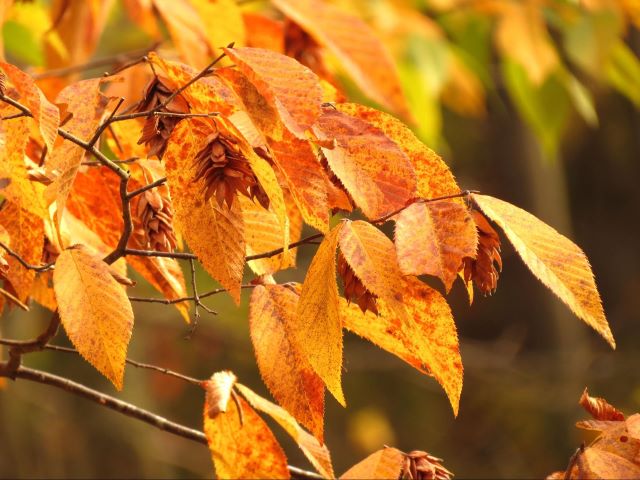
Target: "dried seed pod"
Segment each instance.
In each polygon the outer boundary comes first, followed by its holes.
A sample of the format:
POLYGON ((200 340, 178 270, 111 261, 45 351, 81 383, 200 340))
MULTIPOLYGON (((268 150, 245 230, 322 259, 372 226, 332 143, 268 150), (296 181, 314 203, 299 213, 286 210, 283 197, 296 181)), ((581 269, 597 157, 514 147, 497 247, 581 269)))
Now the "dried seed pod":
POLYGON ((427 452, 415 450, 405 454, 405 461, 400 476, 402 480, 450 480, 454 474, 448 470, 441 464, 442 460, 427 453, 427 452))
POLYGON ((139 227, 136 232, 141 244, 152 250, 167 252, 172 252, 176 247, 177 242, 173 226, 173 214, 171 200, 168 188, 164 184, 142 193, 137 204, 137 218, 139 222, 139 227))
MULTIPOLYGON (((161 159, 166 149, 167 142, 174 128, 181 119, 175 117, 160 115, 149 115, 145 120, 141 137, 137 144, 144 144, 149 148, 148 157, 155 155, 161 159)), ((171 89, 164 83, 160 77, 155 76, 147 85, 143 94, 143 97, 136 107, 135 111, 140 112, 148 111, 157 108, 165 102, 173 93, 171 89)), ((158 110, 159 112, 178 113, 189 113, 189 105, 182 95, 177 95, 166 105, 158 110)))
POLYGON ((473 280, 478 289, 485 294, 492 294, 496 289, 500 271, 502 270, 502 262, 500 254, 500 239, 497 233, 491 226, 485 217, 477 209, 471 212, 478 231, 478 247, 477 254, 475 259, 467 257, 463 260, 464 276, 467 282, 473 280))
POLYGON ((239 144, 239 140, 228 134, 218 130, 207 137, 207 143, 197 154, 194 161, 196 168, 194 181, 203 180, 203 191, 206 201, 214 195, 221 208, 225 202, 230 209, 232 205, 236 192, 240 193, 251 199, 255 199, 267 210, 269 206, 269 199, 256 177, 239 144))
POLYGON ((341 252, 338 253, 337 270, 343 281, 345 298, 350 302, 355 301, 364 314, 368 310, 378 315, 378 311, 376 301, 378 297, 366 288, 349 265, 341 252))

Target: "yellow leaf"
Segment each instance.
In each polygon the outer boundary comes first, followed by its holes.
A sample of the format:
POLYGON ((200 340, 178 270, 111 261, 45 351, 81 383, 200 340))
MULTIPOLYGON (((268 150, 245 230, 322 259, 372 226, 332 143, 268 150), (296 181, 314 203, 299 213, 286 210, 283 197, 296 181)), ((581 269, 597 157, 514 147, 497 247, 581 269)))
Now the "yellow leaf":
POLYGON ((58 108, 47 99, 31 77, 13 65, 2 62, 0 62, 0 68, 5 72, 20 95, 19 101, 30 110, 42 136, 49 153, 53 152, 55 141, 60 120, 58 108))
POLYGON ((315 0, 274 0, 274 4, 315 39, 319 44, 327 47, 341 62, 346 70, 369 97, 407 119, 411 118, 405 98, 403 94, 396 67, 391 55, 373 30, 362 20, 325 1, 315 0))
POLYGON ((409 159, 401 149, 378 128, 356 117, 351 116, 331 108, 326 108, 314 127, 314 132, 324 144, 333 144, 331 148, 323 146, 322 150, 331 169, 354 199, 356 204, 368 218, 375 219, 405 206, 408 201, 416 196, 416 175, 409 159))
POLYGON ((237 383, 237 388, 253 407, 271 416, 292 438, 298 445, 317 471, 326 478, 334 478, 333 468, 329 451, 325 444, 323 445, 314 437, 301 428, 296 421, 287 411, 263 398, 244 385, 237 383))
POLYGON ((234 201, 232 209, 220 208, 214 198, 205 202, 199 182, 194 182, 195 174, 194 158, 204 145, 211 130, 210 124, 199 119, 186 119, 177 124, 170 139, 163 159, 165 163, 170 191, 173 200, 175 225, 209 274, 226 288, 235 301, 239 303, 245 256, 244 228, 239 203, 234 201))
POLYGON ((269 144, 273 155, 274 162, 281 172, 306 223, 324 233, 328 232, 329 224, 329 209, 326 179, 319 161, 309 142, 298 139, 289 132, 285 132, 281 141, 271 140, 269 144))
POLYGON ((211 52, 207 39, 208 35, 203 20, 188 0, 153 0, 153 3, 166 25, 172 40, 182 59, 189 64, 197 68, 204 68, 208 62, 211 52))
POLYGON ((219 49, 232 43, 239 47, 244 45, 245 35, 245 27, 240 6, 235 0, 189 0, 202 20, 206 37, 209 47, 215 57, 221 53, 219 49))
POLYGON ((404 454, 395 448, 390 447, 386 447, 375 452, 357 464, 352 467, 340 477, 341 480, 372 479, 391 479, 399 478, 401 470, 405 460, 404 454))
POLYGON ((259 369, 265 384, 278 402, 321 441, 323 437, 324 384, 299 351, 296 344, 290 340, 288 332, 295 327, 298 292, 284 285, 256 286, 251 296, 249 310, 249 320, 251 337, 259 369))
POLYGON ((405 277, 401 285, 404 303, 408 315, 405 319, 401 318, 382 300, 378 301, 379 317, 369 311, 365 314, 354 304, 347 304, 346 300, 340 298, 340 312, 346 328, 400 358, 421 372, 431 375, 441 384, 448 397, 456 416, 458 412, 463 373, 456 328, 451 311, 445 299, 435 290, 413 277, 405 277))
POLYGON ((346 261, 367 290, 386 302, 387 305, 395 311, 398 318, 405 318, 406 312, 403 303, 402 273, 400 271, 394 245, 382 232, 367 222, 361 221, 352 222, 347 220, 341 229, 338 237, 340 250, 346 261))
POLYGON ((319 115, 323 94, 318 77, 310 70, 292 58, 268 50, 246 47, 233 49, 225 48, 224 50, 268 102, 275 106, 285 126, 293 133, 300 138, 305 138, 305 133, 313 124, 319 115))
POLYGON ((416 175, 416 182, 417 196, 426 199, 434 198, 459 193, 460 190, 449 168, 439 156, 420 141, 407 126, 389 114, 364 106, 352 103, 337 104, 336 107, 339 111, 358 118, 380 129, 384 134, 401 148, 410 160, 416 175))
POLYGON ((444 284, 447 292, 450 290, 465 257, 475 257, 478 239, 476 227, 465 205, 451 200, 431 202, 416 202, 405 209, 396 216, 395 241, 400 269, 404 274, 416 276, 426 274, 440 278, 444 284))
POLYGON ((61 321, 69 338, 82 356, 113 383, 118 390, 122 390, 127 349, 133 326, 133 312, 125 290, 113 277, 108 265, 77 245, 61 252, 56 262, 53 281, 61 321))
POLYGON ((500 226, 524 262, 539 280, 554 293, 580 318, 593 328, 615 349, 615 342, 605 315, 589 262, 583 251, 570 240, 529 213, 507 202, 485 195, 473 195, 474 200, 488 217, 500 226))
POLYGON ((258 478, 289 478, 286 456, 270 429, 249 404, 243 398, 236 396, 237 401, 228 401, 226 412, 220 412, 214 415, 210 415, 211 405, 206 400, 204 407, 204 430, 215 467, 217 478, 225 479, 258 478))
POLYGON ((583 453, 579 455, 578 459, 576 463, 580 474, 580 478, 623 479, 633 480, 640 478, 640 466, 629 460, 612 452, 607 451, 594 447, 590 447, 585 449, 583 453))
POLYGON ((343 354, 342 323, 339 314, 339 301, 336 274, 336 251, 339 234, 344 225, 340 222, 324 239, 317 251, 306 274, 297 308, 298 321, 290 326, 290 339, 299 349, 303 357, 307 359, 312 367, 325 383, 328 389, 342 405, 346 406, 341 384, 342 358, 343 354))
MULTIPOLYGON (((18 255, 28 263, 37 265, 41 263, 44 241, 44 226, 41 218, 26 210, 22 206, 11 201, 5 201, 0 210, 0 225, 4 227, 10 239, 12 248, 18 255)), ((24 303, 29 296, 35 276, 35 271, 24 268, 13 256, 7 256, 8 270, 6 277, 19 300, 24 303)))

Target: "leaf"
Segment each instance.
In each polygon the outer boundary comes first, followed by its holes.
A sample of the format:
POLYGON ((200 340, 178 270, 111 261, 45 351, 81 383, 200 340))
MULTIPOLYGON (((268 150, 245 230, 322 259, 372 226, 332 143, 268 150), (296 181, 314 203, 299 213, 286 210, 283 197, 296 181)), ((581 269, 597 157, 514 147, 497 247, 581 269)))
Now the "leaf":
MULTIPOLYGON (((26 210, 22 206, 11 201, 5 201, 0 210, 0 224, 6 231, 11 241, 12 250, 16 252, 21 258, 30 264, 40 264, 42 256, 44 240, 44 226, 41 218, 26 210)), ((29 296, 35 276, 35 271, 24 268, 13 256, 7 256, 8 270, 6 277, 10 283, 18 299, 24 303, 29 296)))
POLYGON ((378 302, 380 316, 369 312, 365 314, 354 304, 349 305, 344 299, 340 299, 340 312, 345 328, 368 340, 398 357, 421 372, 431 375, 442 385, 450 401, 455 415, 457 415, 463 380, 463 369, 460 353, 456 328, 451 311, 445 299, 435 290, 413 277, 403 277, 402 288, 404 305, 408 313, 408 318, 398 317, 395 311, 388 306, 383 299, 378 302))
POLYGON ((236 46, 243 46, 245 38, 245 27, 240 6, 235 0, 189 0, 199 16, 203 21, 204 30, 209 47, 215 57, 221 53, 219 49, 234 42, 236 46))
POLYGON ((231 398, 232 390, 237 378, 231 371, 221 371, 213 374, 211 378, 206 383, 206 403, 208 407, 206 414, 211 417, 215 417, 219 413, 227 412, 228 408, 228 404, 231 398))
POLYGON ((269 145, 273 154, 273 160, 284 178, 299 209, 306 223, 324 233, 329 230, 329 209, 326 179, 319 161, 309 142, 299 139, 285 131, 281 141, 270 140, 269 145))
POLYGON ((400 318, 404 318, 406 312, 403 303, 402 274, 398 266, 398 261, 393 243, 379 230, 367 222, 346 220, 341 228, 338 239, 340 250, 345 259, 365 288, 385 302, 396 314, 400 318))
POLYGON ((571 241, 529 213, 504 201, 485 195, 473 195, 474 200, 488 217, 500 226, 524 262, 539 280, 554 293, 580 318, 593 328, 615 349, 615 341, 606 319, 590 265, 583 251, 571 241))
POLYGON ((275 106, 285 126, 299 138, 304 138, 305 132, 312 126, 319 115, 323 94, 318 77, 310 70, 292 58, 268 50, 246 47, 244 48, 224 48, 225 53, 236 63, 238 67, 265 98, 269 102, 275 106))
POLYGON ((244 385, 238 383, 237 388, 253 407, 271 416, 292 438, 298 445, 302 451, 317 471, 327 478, 334 478, 334 475, 329 451, 325 444, 323 445, 314 437, 301 428, 296 421, 287 411, 263 398, 244 385))
POLYGON ((406 100, 403 94, 397 70, 391 55, 374 31, 362 20, 325 1, 315 0, 274 0, 273 4, 299 25, 321 45, 326 46, 339 60, 355 81, 370 98, 407 119, 411 118, 406 100))
POLYGON ((207 42, 208 37, 205 25, 203 21, 194 8, 189 0, 153 0, 153 3, 166 25, 173 42, 184 61, 198 68, 206 67, 211 51, 207 42))
MULTIPOLYGON (((27 167, 25 161, 26 155, 25 151, 29 138, 29 119, 24 117, 14 119, 0 123, 0 178, 4 184, 0 187, 3 196, 20 206, 34 215, 44 219, 48 217, 47 208, 43 199, 44 185, 29 180, 27 167)), ((15 110, 3 102, 0 106, 0 116, 14 114, 15 110)))
MULTIPOLYGON (((99 78, 77 82, 67 87, 58 95, 57 104, 67 104, 67 111, 73 115, 65 125, 65 130, 82 140, 87 141, 92 137, 102 117, 108 102, 108 98, 101 94, 99 88, 105 79, 99 78)), ((85 153, 84 149, 68 140, 64 140, 45 161, 46 170, 56 179, 45 189, 45 197, 49 203, 56 202, 56 224, 60 224, 68 196, 85 153)))
POLYGON ((199 119, 186 119, 177 124, 170 139, 163 159, 165 163, 170 191, 174 206, 174 219, 176 228, 180 231, 193 251, 209 274, 227 289, 235 302, 239 303, 245 256, 244 228, 239 204, 235 202, 230 210, 218 206, 214 199, 205 202, 199 183, 194 182, 195 172, 194 158, 198 151, 203 147, 211 128, 208 124, 199 119))
POLYGON ((465 257, 475 257, 478 239, 476 227, 466 207, 458 202, 457 201, 415 202, 396 216, 395 241, 400 269, 405 274, 416 276, 426 274, 440 278, 444 284, 447 292, 450 290, 465 257))
POLYGON ((342 358, 343 343, 342 338, 342 322, 339 315, 339 301, 336 274, 336 251, 339 235, 344 224, 340 223, 327 234, 318 249, 308 269, 303 285, 297 309, 298 320, 291 327, 289 332, 291 341, 296 344, 303 356, 325 383, 328 389, 342 405, 346 406, 341 384, 342 358))
POLYGON ((451 171, 442 158, 420 141, 409 128, 396 118, 386 113, 361 105, 353 103, 343 103, 335 106, 339 111, 360 119, 378 128, 390 139, 400 147, 410 160, 416 175, 416 182, 417 196, 421 198, 430 199, 459 193, 460 189, 455 180, 451 171))
POLYGON ((243 17, 247 36, 246 41, 247 46, 271 50, 280 53, 284 53, 284 22, 273 19, 260 13, 252 12, 243 12, 243 17))
POLYGON ((578 403, 596 420, 605 421, 621 421, 625 419, 624 414, 606 401, 605 399, 597 397, 591 397, 586 387, 578 403))
POLYGON ((352 467, 340 477, 341 480, 358 479, 395 479, 400 477, 400 473, 405 460, 404 454, 395 448, 385 447, 373 453, 363 460, 352 467))
POLYGON ((582 455, 579 456, 577 463, 578 469, 580 473, 580 478, 589 478, 612 479, 620 480, 625 479, 633 480, 640 478, 640 466, 614 453, 594 448, 587 448, 582 455))
POLYGON ((54 149, 54 145, 60 120, 58 108, 48 100, 35 83, 33 78, 16 67, 10 64, 6 63, 0 61, 0 68, 5 72, 20 95, 19 101, 28 108, 31 112, 50 154, 54 149))
POLYGON ((221 412, 210 416, 211 407, 208 396, 204 406, 204 430, 218 478, 289 478, 286 456, 270 429, 254 410, 243 398, 236 396, 236 400, 228 402, 226 412, 221 412))
POLYGON ((81 246, 77 245, 63 251, 57 259, 53 279, 54 287, 60 318, 69 338, 80 354, 99 371, 111 381, 118 390, 122 390, 127 349, 133 326, 133 311, 125 290, 113 277, 108 265, 81 246))
POLYGON ((259 369, 263 380, 277 402, 281 405, 306 427, 322 442, 323 436, 324 384, 300 352, 297 346, 289 337, 289 331, 295 327, 298 293, 284 285, 267 285, 256 287, 251 295, 249 307, 249 321, 251 337, 259 369))
POLYGON ((333 143, 333 148, 323 147, 322 151, 331 169, 354 199, 355 203, 369 219, 375 219, 405 206, 416 194, 416 175, 409 159, 402 150, 379 129, 362 120, 333 109, 325 109, 314 127, 314 132, 323 143, 333 143))

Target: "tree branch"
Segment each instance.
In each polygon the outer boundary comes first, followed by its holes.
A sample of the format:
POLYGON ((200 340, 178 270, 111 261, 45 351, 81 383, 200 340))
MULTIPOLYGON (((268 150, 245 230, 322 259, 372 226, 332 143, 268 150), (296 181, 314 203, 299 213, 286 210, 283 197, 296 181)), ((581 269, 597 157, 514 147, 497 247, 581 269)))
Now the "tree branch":
MULTIPOLYGON (((6 370, 6 365, 0 363, 0 376, 8 376, 14 379, 22 379, 55 387, 92 401, 97 404, 146 423, 161 430, 207 446, 207 439, 203 432, 171 421, 159 415, 85 386, 69 379, 42 371, 21 366, 10 376, 6 370)), ((289 471, 293 477, 304 479, 318 479, 323 478, 316 473, 300 469, 292 466, 288 466, 289 471)))
POLYGON ((30 264, 23 259, 18 253, 12 250, 9 246, 4 243, 0 241, 0 247, 5 250, 8 254, 17 260, 24 268, 38 272, 43 272, 52 269, 55 263, 55 262, 48 263, 43 265, 34 265, 30 264))

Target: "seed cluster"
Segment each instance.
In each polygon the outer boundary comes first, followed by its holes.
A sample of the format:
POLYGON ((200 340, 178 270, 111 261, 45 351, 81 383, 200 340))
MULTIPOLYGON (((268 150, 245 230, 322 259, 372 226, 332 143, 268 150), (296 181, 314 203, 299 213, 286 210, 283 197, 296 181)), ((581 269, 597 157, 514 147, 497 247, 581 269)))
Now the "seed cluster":
POLYGON ((478 246, 476 258, 465 258, 463 262, 465 280, 468 282, 472 280, 478 289, 485 294, 492 294, 496 289, 500 271, 502 270, 502 262, 500 254, 500 239, 497 233, 491 226, 485 217, 477 210, 471 211, 478 233, 478 246))

